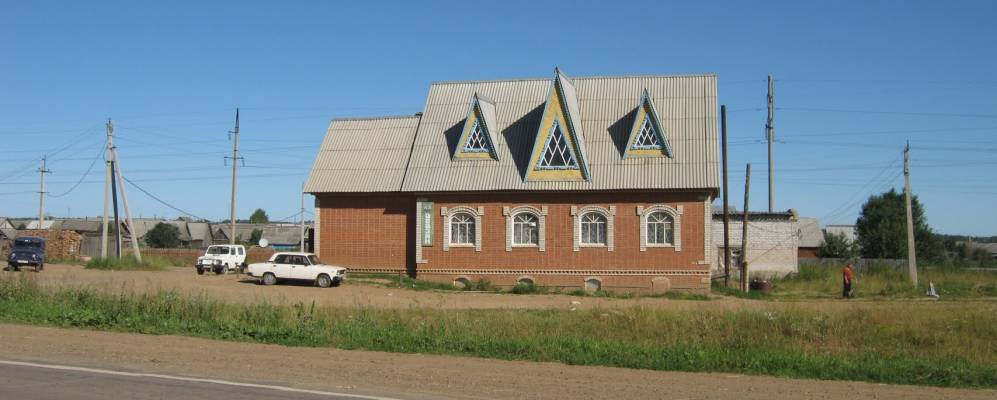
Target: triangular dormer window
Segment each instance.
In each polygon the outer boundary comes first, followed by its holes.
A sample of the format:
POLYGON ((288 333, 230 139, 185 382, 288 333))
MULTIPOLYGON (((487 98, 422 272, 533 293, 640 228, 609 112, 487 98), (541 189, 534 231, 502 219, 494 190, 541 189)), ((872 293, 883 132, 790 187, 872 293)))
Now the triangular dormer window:
POLYGON ((572 151, 565 137, 560 128, 560 124, 554 123, 551 134, 549 135, 541 158, 536 169, 577 169, 578 166, 572 151))
POLYGON ((590 177, 584 135, 581 130, 580 110, 574 84, 559 69, 555 69, 554 77, 551 81, 550 88, 530 155, 529 162, 523 176, 524 182, 539 181, 589 181, 590 177))
POLYGON ((491 147, 485 133, 482 125, 479 121, 475 121, 468 136, 464 151, 471 152, 488 152, 491 147))
POLYGON ((624 157, 672 157, 672 150, 667 139, 666 133, 662 127, 658 113, 647 89, 645 89, 642 94, 635 113, 635 118, 630 132, 624 157))
POLYGON ((649 117, 646 114, 644 120, 633 146, 634 149, 660 149, 661 145, 658 139, 658 135, 649 117))
POLYGON ((491 130, 495 128, 495 105, 492 101, 482 97, 475 93, 471 99, 464 127, 453 155, 453 160, 498 160, 498 154, 496 150, 494 137, 491 130))

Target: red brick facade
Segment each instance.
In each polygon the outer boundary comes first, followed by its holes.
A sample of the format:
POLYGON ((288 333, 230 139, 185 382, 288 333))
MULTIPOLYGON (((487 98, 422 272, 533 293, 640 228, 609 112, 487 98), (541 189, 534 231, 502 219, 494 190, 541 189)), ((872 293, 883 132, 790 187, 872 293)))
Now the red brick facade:
POLYGON ((319 252, 323 260, 358 270, 382 270, 405 271, 420 278, 443 282, 487 280, 498 286, 512 286, 521 278, 527 278, 539 285, 571 289, 584 287, 586 280, 599 281, 603 289, 650 291, 677 289, 709 291, 710 234, 708 225, 709 199, 707 193, 631 192, 549 193, 498 193, 460 194, 320 195, 318 199, 319 216, 319 252), (544 247, 507 247, 508 218, 502 211, 524 205, 546 209, 544 247), (677 225, 677 247, 641 247, 641 219, 637 210, 661 204, 680 213, 677 225), (612 210, 612 247, 576 247, 574 206, 576 211, 590 204, 612 210), (467 207, 484 212, 480 216, 480 250, 473 247, 444 246, 446 220, 442 210, 467 207), (417 234, 416 226, 426 222, 417 220, 418 201, 432 202, 432 245, 421 247, 422 233, 417 234))

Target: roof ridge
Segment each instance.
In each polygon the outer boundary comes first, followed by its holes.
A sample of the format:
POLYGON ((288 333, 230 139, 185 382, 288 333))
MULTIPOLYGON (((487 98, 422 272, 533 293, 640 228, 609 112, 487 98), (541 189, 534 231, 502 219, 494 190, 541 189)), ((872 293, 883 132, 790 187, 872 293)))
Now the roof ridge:
POLYGON ((389 115, 377 116, 355 117, 340 117, 332 118, 331 122, 344 121, 361 121, 374 120, 395 119, 418 118, 421 116, 414 114, 408 114, 404 115, 389 115))
MULTIPOLYGON (((641 78, 681 78, 704 77, 717 77, 718 73, 690 73, 686 74, 634 74, 614 75, 570 76, 567 78, 571 80, 614 79, 641 78)), ((449 80, 431 81, 429 85, 459 84, 482 83, 512 82, 525 81, 550 81, 549 77, 528 77, 524 78, 490 79, 474 80, 449 80)))

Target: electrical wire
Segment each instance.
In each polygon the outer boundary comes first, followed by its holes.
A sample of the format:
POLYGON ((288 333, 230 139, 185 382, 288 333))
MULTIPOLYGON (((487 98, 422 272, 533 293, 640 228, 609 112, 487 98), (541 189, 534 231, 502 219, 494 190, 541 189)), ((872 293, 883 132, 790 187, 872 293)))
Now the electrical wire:
POLYGON ((100 160, 106 146, 107 142, 105 141, 102 145, 100 150, 90 164, 87 170, 82 175, 78 181, 74 185, 64 192, 57 195, 50 195, 47 197, 56 198, 63 197, 70 193, 74 190, 81 185, 84 180, 90 173, 98 160, 100 160))
POLYGON ((168 203, 147 191, 140 186, 135 183, 127 178, 122 178, 127 182, 137 189, 153 199, 167 207, 183 214, 194 218, 200 220, 208 220, 185 211, 168 203))

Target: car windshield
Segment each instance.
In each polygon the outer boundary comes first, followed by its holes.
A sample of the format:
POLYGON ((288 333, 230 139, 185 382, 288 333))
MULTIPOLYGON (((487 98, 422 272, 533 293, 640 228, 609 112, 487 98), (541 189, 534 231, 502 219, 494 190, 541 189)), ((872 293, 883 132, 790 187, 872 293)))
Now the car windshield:
POLYGON ((40 248, 40 243, 35 241, 27 240, 15 240, 14 245, 15 249, 36 249, 40 248))
POLYGON ((318 257, 314 255, 310 255, 309 254, 308 259, 312 265, 319 265, 323 263, 318 259, 318 257))
POLYGON ((212 246, 207 249, 207 250, 206 254, 211 255, 225 255, 229 254, 229 248, 225 247, 212 246))

